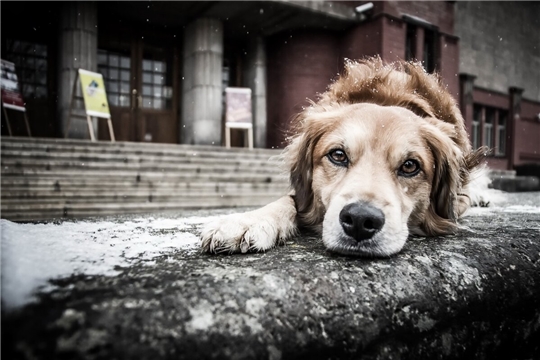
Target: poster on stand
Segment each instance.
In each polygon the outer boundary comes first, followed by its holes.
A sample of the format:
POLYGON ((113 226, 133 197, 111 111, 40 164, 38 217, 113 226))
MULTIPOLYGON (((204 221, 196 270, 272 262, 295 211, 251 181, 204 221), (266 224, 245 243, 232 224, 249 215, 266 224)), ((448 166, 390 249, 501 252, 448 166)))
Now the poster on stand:
POLYGON ((111 117, 104 83, 102 74, 89 71, 83 69, 79 69, 79 77, 81 86, 81 90, 83 95, 86 113, 86 115, 104 118, 109 118, 111 117))
POLYGON ((24 112, 26 111, 25 106, 23 98, 19 88, 18 79, 17 75, 15 71, 15 64, 11 62, 2 59, 1 62, 1 69, 0 67, 1 79, 0 85, 1 91, 1 100, 4 107, 7 108, 24 112))

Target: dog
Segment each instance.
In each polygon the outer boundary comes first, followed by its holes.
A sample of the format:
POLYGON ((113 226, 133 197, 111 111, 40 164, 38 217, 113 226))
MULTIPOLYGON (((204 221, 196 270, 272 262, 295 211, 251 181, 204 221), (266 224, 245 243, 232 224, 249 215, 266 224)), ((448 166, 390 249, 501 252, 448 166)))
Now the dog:
POLYGON ((265 251, 285 242, 303 228, 311 228, 321 233, 323 242, 328 250, 342 254, 375 257, 386 257, 400 252, 410 235, 430 236, 452 234, 459 228, 457 220, 470 206, 487 203, 480 194, 471 188, 488 182, 482 161, 488 150, 484 148, 472 150, 463 119, 454 99, 442 84, 440 76, 426 72, 420 63, 399 61, 387 65, 378 57, 357 61, 346 60, 344 73, 314 102, 293 120, 294 133, 283 153, 284 162, 290 175, 291 190, 289 194, 259 209, 241 214, 232 214, 206 225, 201 232, 201 246, 203 251, 211 253, 237 253, 265 251))

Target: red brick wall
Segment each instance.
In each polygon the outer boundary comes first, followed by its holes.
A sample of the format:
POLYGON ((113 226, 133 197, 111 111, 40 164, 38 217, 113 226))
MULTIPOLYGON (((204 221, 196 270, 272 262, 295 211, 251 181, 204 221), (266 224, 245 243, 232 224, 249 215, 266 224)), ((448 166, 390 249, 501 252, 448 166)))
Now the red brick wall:
POLYGON ((404 14, 411 15, 421 18, 439 27, 439 31, 448 34, 454 34, 454 5, 452 2, 444 1, 383 1, 380 5, 382 4, 381 11, 389 15, 399 18, 404 14))
POLYGON ((406 32, 406 25, 403 21, 388 17, 382 17, 382 46, 381 57, 386 61, 390 62, 405 58, 406 32))
POLYGON ((383 18, 380 17, 374 20, 357 26, 344 34, 341 46, 341 58, 347 58, 353 60, 376 55, 381 54, 382 50, 382 44, 381 42, 383 18))
POLYGON ((490 169, 503 170, 508 170, 509 168, 509 161, 508 157, 500 158, 502 157, 493 157, 489 156, 491 157, 487 157, 487 162, 486 160, 487 165, 490 169))
POLYGON ((441 35, 439 44, 440 52, 440 60, 438 68, 444 83, 449 91, 456 99, 460 99, 459 82, 459 44, 458 39, 452 36, 445 35, 441 35))
MULTIPOLYGON (((540 162, 540 121, 537 120, 536 114, 540 113, 540 103, 522 99, 519 114, 516 118, 509 117, 507 127, 507 135, 509 136, 507 150, 513 147, 514 151, 509 151, 505 157, 492 157, 488 158, 488 166, 494 169, 511 169, 512 165, 510 157, 514 154, 513 165, 517 165, 535 162, 540 162), (512 134, 512 121, 515 134, 512 134)), ((508 110, 511 115, 511 95, 494 92, 483 89, 475 88, 473 94, 473 100, 475 104, 508 110)), ((468 126, 467 131, 471 133, 470 123, 471 119, 467 119, 468 126)))
POLYGON ((310 32, 291 32, 268 39, 267 48, 268 59, 267 99, 268 112, 267 147, 273 147, 282 148, 286 145, 284 141, 291 119, 308 104, 307 98, 317 100, 317 93, 322 93, 336 76, 340 68, 339 55, 339 38, 328 32, 308 31, 310 32))
POLYGON ((510 99, 508 95, 494 92, 487 90, 475 88, 473 95, 473 99, 474 103, 482 105, 489 106, 501 109, 508 109, 509 111, 510 105, 510 99))
POLYGON ((454 6, 453 2, 447 1, 403 1, 399 0, 387 1, 375 1, 336 1, 342 4, 352 7, 356 7, 365 3, 372 2, 374 5, 372 12, 373 16, 377 16, 383 13, 399 19, 405 14, 415 16, 423 19, 433 24, 438 26, 440 31, 447 34, 454 34, 454 6))
MULTIPOLYGON (((458 58, 458 39, 452 36, 454 11, 453 4, 446 2, 391 2, 374 2, 371 19, 344 32, 335 33, 320 31, 295 31, 277 35, 268 39, 268 86, 267 91, 268 111, 268 133, 267 142, 269 147, 284 147, 284 141, 291 119, 308 104, 306 97, 316 101, 316 94, 323 92, 342 68, 344 58, 358 59, 379 54, 386 62, 405 58, 406 24, 400 19, 403 14, 418 16, 438 26, 443 33, 450 33, 450 36, 441 35, 440 43, 441 55, 439 66, 443 78, 453 96, 459 97, 458 58)), ((347 6, 359 6, 366 1, 343 1, 347 6)))
POLYGON ((533 162, 540 163, 540 122, 536 117, 540 112, 540 103, 526 100, 522 100, 520 117, 516 122, 516 149, 518 156, 518 160, 516 165, 533 162))

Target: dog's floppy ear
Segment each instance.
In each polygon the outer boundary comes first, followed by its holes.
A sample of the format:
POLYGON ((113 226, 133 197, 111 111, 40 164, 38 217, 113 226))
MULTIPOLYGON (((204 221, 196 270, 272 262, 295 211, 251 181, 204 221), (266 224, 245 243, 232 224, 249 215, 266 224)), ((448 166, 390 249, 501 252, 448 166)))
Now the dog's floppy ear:
POLYGON ((294 198, 297 210, 298 218, 303 226, 313 226, 318 224, 322 220, 321 216, 324 212, 319 209, 320 203, 314 199, 314 195, 312 186, 313 174, 313 152, 315 147, 323 132, 321 127, 317 126, 309 126, 309 120, 305 118, 306 114, 302 113, 295 118, 297 135, 293 136, 291 143, 286 148, 284 154, 290 177, 290 183, 294 192, 294 198))
POLYGON ((456 206, 457 197, 460 192, 463 185, 463 172, 465 168, 465 163, 464 154, 452 140, 451 136, 455 130, 453 126, 435 119, 425 118, 429 122, 423 128, 423 135, 427 142, 433 156, 433 177, 430 198, 430 204, 425 216, 425 220, 423 224, 423 229, 427 235, 435 235, 452 233, 456 230, 458 216, 456 206))

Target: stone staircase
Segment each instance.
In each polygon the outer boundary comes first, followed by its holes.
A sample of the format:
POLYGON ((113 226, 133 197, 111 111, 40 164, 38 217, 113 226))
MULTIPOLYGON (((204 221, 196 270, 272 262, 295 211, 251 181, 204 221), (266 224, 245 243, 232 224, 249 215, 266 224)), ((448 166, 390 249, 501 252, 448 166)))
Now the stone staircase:
POLYGON ((490 170, 489 175, 492 181, 490 185, 492 188, 509 192, 539 191, 540 191, 540 180, 537 176, 525 175, 517 175, 517 170, 490 170))
POLYGON ((230 207, 261 206, 287 193, 287 178, 276 157, 280 154, 280 150, 258 149, 251 150, 238 148, 226 149, 221 147, 121 142, 114 143, 67 139, 3 138, 1 144, 1 217, 15 221, 36 221, 63 218, 76 218, 127 213, 146 213, 188 209, 230 207))

